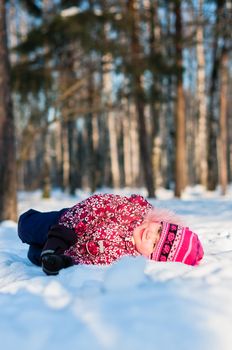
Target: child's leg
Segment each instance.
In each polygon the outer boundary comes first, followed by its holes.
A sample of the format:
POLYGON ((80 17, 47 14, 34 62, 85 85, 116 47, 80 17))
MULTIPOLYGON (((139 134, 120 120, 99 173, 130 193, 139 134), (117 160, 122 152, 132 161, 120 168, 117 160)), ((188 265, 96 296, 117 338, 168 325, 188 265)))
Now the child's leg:
POLYGON ((27 255, 28 259, 34 264, 38 266, 41 266, 41 257, 42 249, 43 247, 38 245, 32 244, 29 247, 27 255))
POLYGON ((19 219, 18 226, 18 234, 23 243, 26 243, 30 245, 28 252, 28 257, 31 262, 41 267, 41 260, 40 256, 43 248, 48 238, 48 233, 51 226, 57 224, 61 216, 67 209, 63 209, 60 211, 42 212, 32 209, 31 209, 21 215, 19 219))

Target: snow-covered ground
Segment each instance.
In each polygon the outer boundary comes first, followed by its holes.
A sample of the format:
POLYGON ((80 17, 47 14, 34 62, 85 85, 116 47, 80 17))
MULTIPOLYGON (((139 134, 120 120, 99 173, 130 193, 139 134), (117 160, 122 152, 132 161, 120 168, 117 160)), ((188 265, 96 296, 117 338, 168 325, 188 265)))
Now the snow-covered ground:
MULTIPOLYGON (((158 190, 158 199, 152 201, 153 205, 174 209, 194 231, 198 233, 204 245, 205 255, 204 261, 197 268, 177 263, 160 263, 148 261, 142 258, 125 258, 110 267, 86 266, 75 266, 65 270, 55 277, 45 276, 40 268, 32 265, 26 258, 27 248, 17 237, 17 224, 6 220, 0 227, 0 349, 35 350, 45 349, 54 350, 64 349, 93 350, 140 350, 155 349, 202 350, 232 350, 232 188, 227 196, 223 198, 216 192, 212 194, 205 193, 199 186, 186 191, 182 200, 173 199, 170 191, 158 190)), ((32 193, 19 193, 19 213, 32 208, 44 211, 53 210, 71 206, 89 195, 85 192, 78 192, 76 198, 55 191, 51 200, 42 200, 40 191, 32 193)), ((144 193, 140 191, 122 190, 121 194, 144 193)))

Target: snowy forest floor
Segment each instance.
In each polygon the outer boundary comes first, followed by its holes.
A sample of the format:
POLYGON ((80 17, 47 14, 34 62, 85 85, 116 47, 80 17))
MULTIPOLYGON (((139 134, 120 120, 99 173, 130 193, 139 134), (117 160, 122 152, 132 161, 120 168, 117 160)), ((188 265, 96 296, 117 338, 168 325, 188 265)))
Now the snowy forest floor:
MULTIPOLYGON (((182 200, 174 199, 171 191, 159 190, 156 200, 150 201, 153 205, 168 208, 183 216, 184 221, 200 236, 206 253, 203 261, 197 268, 178 263, 160 263, 148 261, 142 258, 125 258, 110 267, 88 266, 75 266, 62 271, 59 276, 51 277, 45 276, 39 267, 33 266, 27 259, 27 246, 17 238, 17 224, 8 220, 0 224, 0 342, 2 350, 38 350, 42 349, 57 350, 63 349, 104 350, 174 349, 183 350, 230 350, 232 346, 232 187, 226 197, 220 197, 218 192, 210 193, 204 192, 200 186, 187 189, 182 200)), ((58 191, 54 192, 50 200, 41 200, 41 191, 30 193, 19 193, 19 214, 31 208, 46 211, 69 207, 88 196, 88 192, 77 192, 76 197, 71 197, 58 191)), ((116 191, 123 194, 139 193, 145 195, 142 190, 125 190, 116 191)))

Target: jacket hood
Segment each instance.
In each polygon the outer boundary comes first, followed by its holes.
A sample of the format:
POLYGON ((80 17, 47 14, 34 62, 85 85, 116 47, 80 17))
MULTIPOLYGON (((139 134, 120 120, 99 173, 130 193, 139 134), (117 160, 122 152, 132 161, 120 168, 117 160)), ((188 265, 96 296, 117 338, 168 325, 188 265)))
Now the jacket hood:
POLYGON ((184 225, 184 222, 181 217, 180 217, 174 212, 168 209, 164 208, 153 207, 153 208, 148 211, 144 218, 143 223, 147 223, 148 226, 151 223, 155 223, 164 222, 162 221, 170 222, 174 224, 180 225, 184 225))

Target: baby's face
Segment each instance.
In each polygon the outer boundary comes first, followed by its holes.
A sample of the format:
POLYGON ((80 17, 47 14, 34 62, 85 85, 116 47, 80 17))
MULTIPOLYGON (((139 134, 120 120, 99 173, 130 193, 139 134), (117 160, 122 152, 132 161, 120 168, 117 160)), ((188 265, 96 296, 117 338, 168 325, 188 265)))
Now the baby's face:
POLYGON ((154 251, 155 247, 159 240, 162 227, 160 223, 150 223, 149 225, 147 224, 143 224, 139 226, 134 230, 133 234, 133 238, 137 251, 144 256, 149 257, 152 253, 154 251))

